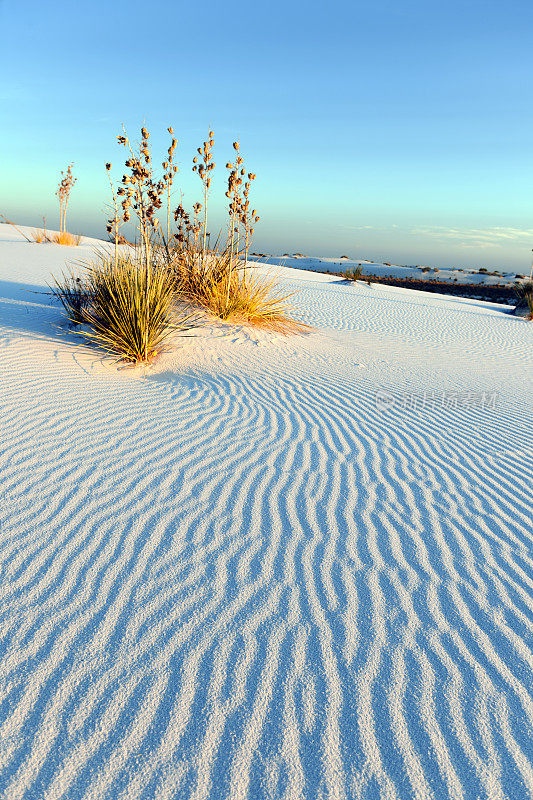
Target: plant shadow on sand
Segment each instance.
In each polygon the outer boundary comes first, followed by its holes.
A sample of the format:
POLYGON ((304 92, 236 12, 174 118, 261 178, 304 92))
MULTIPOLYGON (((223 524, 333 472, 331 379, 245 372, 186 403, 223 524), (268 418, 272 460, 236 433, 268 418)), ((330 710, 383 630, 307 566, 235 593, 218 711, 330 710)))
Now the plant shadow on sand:
POLYGON ((47 287, 43 286, 4 281, 0 281, 0 322, 5 328, 9 328, 21 335, 26 335, 50 340, 63 339, 64 335, 61 330, 61 324, 63 317, 57 304, 53 303, 47 287))

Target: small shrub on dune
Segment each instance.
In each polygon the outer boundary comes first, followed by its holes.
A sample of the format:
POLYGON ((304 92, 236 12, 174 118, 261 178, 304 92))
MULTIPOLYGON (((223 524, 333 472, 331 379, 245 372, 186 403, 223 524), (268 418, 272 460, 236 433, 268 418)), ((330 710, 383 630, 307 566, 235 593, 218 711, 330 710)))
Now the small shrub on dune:
POLYGON ((363 272, 363 267, 360 265, 353 269, 349 269, 345 271, 344 275, 345 279, 354 282, 360 280, 363 272))
POLYGON ((196 304, 223 321, 241 322, 286 334, 309 330, 309 326, 293 318, 289 300, 293 293, 286 293, 279 286, 275 277, 266 277, 251 273, 242 267, 232 271, 226 270, 217 279, 215 270, 209 273, 207 278, 199 283, 198 290, 191 293, 191 300, 196 304))
POLYGON ((49 234, 48 241, 59 245, 70 246, 75 247, 79 245, 81 239, 81 235, 74 235, 70 233, 65 231, 61 231, 61 232, 49 234))
POLYGON ((193 207, 193 216, 189 215, 180 203, 174 215, 179 228, 167 250, 169 266, 175 275, 179 290, 188 300, 222 320, 242 322, 286 333, 307 330, 309 326, 292 319, 289 301, 291 294, 283 293, 275 278, 264 278, 251 273, 246 264, 255 224, 260 220, 256 210, 251 208, 250 189, 257 175, 246 171, 238 142, 233 142, 234 160, 225 164, 229 172, 227 190, 229 223, 226 243, 220 247, 220 235, 211 250, 207 246, 207 204, 212 172, 215 166, 212 160, 213 132, 211 132, 193 160, 193 171, 199 175, 203 185, 204 204, 196 203, 193 207))
POLYGON ((88 301, 81 309, 80 316, 87 329, 81 334, 100 347, 121 359, 134 363, 150 361, 167 346, 174 333, 186 327, 183 318, 178 322, 175 310, 175 287, 171 275, 162 267, 136 261, 128 256, 116 259, 103 257, 98 261, 89 266, 85 285, 88 301))
POLYGON ((32 232, 32 238, 35 243, 42 243, 50 241, 44 230, 40 229, 36 229, 36 230, 32 232))

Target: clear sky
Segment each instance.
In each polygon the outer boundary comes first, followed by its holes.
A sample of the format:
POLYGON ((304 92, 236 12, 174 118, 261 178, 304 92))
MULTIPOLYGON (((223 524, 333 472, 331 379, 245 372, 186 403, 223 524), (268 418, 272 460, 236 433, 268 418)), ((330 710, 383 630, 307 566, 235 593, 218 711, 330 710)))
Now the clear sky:
POLYGON ((104 163, 111 160, 116 176, 124 155, 115 138, 123 121, 132 137, 146 120, 156 154, 166 147, 166 126, 173 124, 179 141, 180 183, 187 203, 200 199, 199 182, 190 167, 194 151, 212 125, 215 132, 216 179, 212 195, 213 226, 224 224, 224 166, 236 137, 256 178, 254 201, 263 219, 256 229, 255 249, 275 253, 299 251, 309 255, 366 257, 398 263, 497 267, 529 272, 533 245, 532 76, 533 3, 529 0, 499 0, 329 1, 273 0, 269 2, 152 0, 78 3, 0 0, 0 146, 0 212, 22 223, 59 225, 55 193, 59 171, 72 161, 78 180, 72 195, 67 226, 71 231, 103 235, 109 195, 104 163))

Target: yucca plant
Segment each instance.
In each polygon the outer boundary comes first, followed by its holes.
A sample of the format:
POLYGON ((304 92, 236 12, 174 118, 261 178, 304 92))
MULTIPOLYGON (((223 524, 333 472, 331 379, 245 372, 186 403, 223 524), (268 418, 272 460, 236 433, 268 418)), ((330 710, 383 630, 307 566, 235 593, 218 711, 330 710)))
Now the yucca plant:
POLYGON ((70 321, 84 326, 79 334, 119 359, 134 363, 147 363, 164 350, 175 332, 187 328, 190 318, 178 314, 175 308, 175 282, 167 270, 156 264, 151 266, 130 256, 119 256, 117 261, 108 255, 102 254, 99 259, 86 266, 84 279, 66 276, 55 282, 52 292, 62 304, 70 321))
POLYGON ((89 329, 82 333, 85 337, 109 352, 127 361, 147 363, 165 348, 174 333, 186 327, 183 319, 178 323, 175 312, 175 286, 172 278, 164 268, 144 261, 138 262, 127 256, 120 256, 115 266, 114 259, 103 257, 88 268, 87 282, 90 294, 89 308, 82 310, 82 319, 89 329))
MULTIPOLYGON (((58 198, 60 207, 60 235, 66 233, 66 217, 71 191, 77 180, 73 175, 72 170, 73 164, 70 164, 67 169, 66 174, 61 170, 61 176, 56 194, 58 198)), ((58 240, 56 243, 60 244, 71 243, 58 240)))
POLYGON ((197 282, 196 288, 190 286, 189 295, 192 302, 224 321, 241 322, 286 334, 293 332, 302 332, 310 329, 308 325, 293 318, 290 299, 295 292, 283 292, 274 276, 262 276, 245 271, 244 266, 230 268, 230 255, 225 253, 210 257, 214 263, 202 279, 197 282))
POLYGON ((345 271, 344 275, 345 279, 354 282, 360 280, 363 272, 363 268, 362 265, 359 265, 353 269, 349 269, 345 271))

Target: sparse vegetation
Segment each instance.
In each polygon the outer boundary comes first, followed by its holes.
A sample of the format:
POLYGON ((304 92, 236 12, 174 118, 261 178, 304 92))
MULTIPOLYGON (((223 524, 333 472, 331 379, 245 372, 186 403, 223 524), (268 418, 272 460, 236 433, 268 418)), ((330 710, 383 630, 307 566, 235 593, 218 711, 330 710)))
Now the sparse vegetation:
POLYGON ((66 246, 78 247, 81 240, 81 235, 75 235, 65 231, 61 232, 51 232, 47 233, 45 228, 41 229, 35 229, 31 234, 33 241, 37 243, 53 243, 66 246))
POLYGON ((50 240, 47 234, 46 229, 46 223, 44 215, 43 218, 43 229, 35 229, 32 233, 32 238, 36 243, 49 242, 50 240))
POLYGON ((81 235, 74 235, 66 231, 62 231, 62 232, 50 234, 48 240, 55 244, 74 247, 79 245, 81 239, 81 235))
POLYGON ((214 278, 216 270, 209 272, 210 278, 201 284, 201 289, 197 294, 190 297, 193 303, 224 321, 242 322, 286 334, 292 332, 309 330, 309 326, 292 319, 289 301, 291 295, 280 288, 275 277, 265 277, 247 273, 243 269, 230 271, 221 269, 219 279, 214 278))
POLYGON ((363 270, 362 264, 357 266, 352 269, 346 270, 344 274, 345 278, 350 281, 354 282, 360 280, 362 276, 363 270))
POLYGON ((107 351, 126 361, 147 363, 165 348, 173 334, 187 326, 184 317, 178 319, 175 310, 175 289, 171 277, 165 269, 157 265, 148 265, 146 261, 139 263, 135 258, 120 256, 117 261, 105 257, 89 266, 86 284, 87 300, 81 309, 81 319, 89 328, 81 334, 107 351))
POLYGON ((63 232, 66 228, 66 216, 70 197, 70 193, 77 179, 73 176, 72 171, 73 164, 68 166, 66 173, 61 170, 61 177, 56 194, 58 198, 60 207, 60 232, 63 232))
MULTIPOLYGON (((125 131, 116 139, 130 152, 125 162, 127 170, 116 189, 111 178, 111 162, 106 164, 112 195, 112 210, 106 227, 115 244, 114 255, 102 254, 86 267, 83 277, 69 275, 55 282, 52 292, 63 305, 70 322, 84 325, 82 336, 125 361, 146 363, 165 348, 175 332, 190 326, 192 307, 200 308, 224 321, 238 321, 286 333, 305 330, 309 327, 293 319, 288 301, 291 296, 280 288, 275 277, 261 277, 247 269, 248 248, 259 216, 251 207, 250 192, 256 174, 246 171, 238 142, 233 143, 234 159, 226 165, 229 172, 227 191, 229 224, 225 243, 221 245, 221 234, 211 248, 207 208, 214 164, 212 157, 214 134, 212 130, 193 160, 193 170, 201 178, 203 203, 195 203, 190 214, 181 204, 170 214, 171 188, 178 168, 174 163, 175 140, 172 127, 168 128, 171 139, 161 178, 155 177, 148 131, 143 125, 139 146, 132 145, 125 131), (138 236, 133 251, 125 255, 119 252, 120 230, 133 217, 138 236), (157 214, 166 199, 166 235, 162 231, 157 214), (169 227, 171 214, 176 225, 174 234, 169 227)), ((64 224, 71 172, 69 167, 64 185, 62 218, 64 224)))

